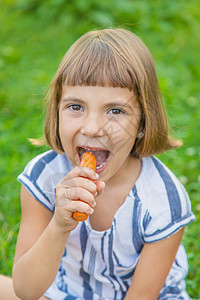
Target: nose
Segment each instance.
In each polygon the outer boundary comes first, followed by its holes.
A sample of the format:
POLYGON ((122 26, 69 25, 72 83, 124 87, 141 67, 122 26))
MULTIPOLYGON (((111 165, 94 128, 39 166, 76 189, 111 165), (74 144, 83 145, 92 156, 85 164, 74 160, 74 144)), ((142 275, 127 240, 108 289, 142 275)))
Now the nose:
POLYGON ((104 123, 101 117, 96 115, 98 114, 91 114, 90 116, 86 117, 81 127, 81 128, 80 132, 84 135, 86 135, 89 137, 102 137, 104 134, 104 123))

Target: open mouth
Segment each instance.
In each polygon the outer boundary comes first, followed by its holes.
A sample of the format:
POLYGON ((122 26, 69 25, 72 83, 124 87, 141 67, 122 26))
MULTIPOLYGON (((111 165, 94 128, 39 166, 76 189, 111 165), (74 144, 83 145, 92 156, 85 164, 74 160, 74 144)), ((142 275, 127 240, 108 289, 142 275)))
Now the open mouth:
POLYGON ((108 150, 100 149, 94 149, 83 147, 79 147, 77 148, 79 156, 80 163, 84 152, 91 152, 96 158, 96 172, 99 173, 103 171, 106 167, 110 158, 110 152, 108 150))

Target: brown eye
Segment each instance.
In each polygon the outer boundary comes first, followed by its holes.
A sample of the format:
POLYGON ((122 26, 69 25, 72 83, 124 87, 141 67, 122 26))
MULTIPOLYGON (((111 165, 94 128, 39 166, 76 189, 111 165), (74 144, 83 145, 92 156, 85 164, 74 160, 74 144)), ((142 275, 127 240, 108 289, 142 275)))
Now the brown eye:
POLYGON ((118 108, 112 108, 114 109, 110 109, 109 112, 110 113, 116 115, 123 114, 124 112, 124 111, 118 108))
POLYGON ((67 107, 73 111, 82 111, 83 109, 80 105, 74 104, 72 104, 67 107))

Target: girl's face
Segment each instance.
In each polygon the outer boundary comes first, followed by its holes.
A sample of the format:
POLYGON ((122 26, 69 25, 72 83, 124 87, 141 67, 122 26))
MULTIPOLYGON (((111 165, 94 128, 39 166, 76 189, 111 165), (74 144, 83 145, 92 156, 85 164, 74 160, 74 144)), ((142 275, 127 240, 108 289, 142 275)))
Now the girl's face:
POLYGON ((82 155, 85 151, 90 151, 97 157, 97 165, 96 172, 100 174, 100 179, 106 182, 119 172, 125 171, 131 159, 130 152, 136 140, 140 118, 140 108, 134 93, 125 88, 120 88, 92 86, 68 86, 64 85, 59 110, 59 128, 60 138, 65 152, 73 166, 79 165, 82 155))

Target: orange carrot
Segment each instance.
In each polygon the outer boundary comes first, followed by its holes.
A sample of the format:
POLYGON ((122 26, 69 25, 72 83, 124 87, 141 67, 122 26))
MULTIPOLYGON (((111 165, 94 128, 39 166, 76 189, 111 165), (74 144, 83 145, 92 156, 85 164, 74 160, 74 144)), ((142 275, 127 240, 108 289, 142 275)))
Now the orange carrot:
MULTIPOLYGON (((87 152, 85 153, 84 153, 82 157, 81 164, 80 164, 81 166, 90 168, 95 171, 96 169, 96 158, 91 152, 87 152)), ((74 212, 72 216, 75 220, 80 221, 85 221, 88 217, 89 216, 85 213, 81 212, 74 212)))

